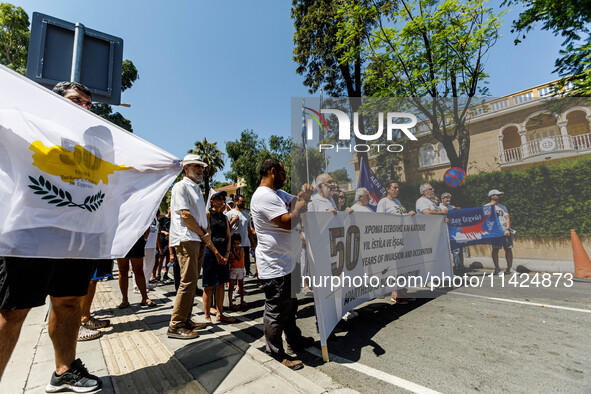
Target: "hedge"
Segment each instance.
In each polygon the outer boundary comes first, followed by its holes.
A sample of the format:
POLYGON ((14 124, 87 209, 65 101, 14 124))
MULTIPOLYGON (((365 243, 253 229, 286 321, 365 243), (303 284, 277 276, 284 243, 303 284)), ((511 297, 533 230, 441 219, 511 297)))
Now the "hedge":
MULTIPOLYGON (((572 160, 563 160, 559 162, 535 166, 527 169, 502 171, 468 176, 462 186, 454 188, 449 187, 442 181, 430 181, 439 197, 444 192, 451 192, 453 205, 465 208, 484 205, 489 202, 488 190, 497 189, 505 193, 501 203, 507 206, 510 213, 511 225, 517 232, 516 236, 550 236, 555 237, 570 236, 570 228, 576 229, 578 236, 591 235, 591 157, 587 156, 572 160)), ((419 189, 420 183, 402 183, 400 189, 399 201, 409 210, 414 210, 416 200, 420 196, 419 189)))

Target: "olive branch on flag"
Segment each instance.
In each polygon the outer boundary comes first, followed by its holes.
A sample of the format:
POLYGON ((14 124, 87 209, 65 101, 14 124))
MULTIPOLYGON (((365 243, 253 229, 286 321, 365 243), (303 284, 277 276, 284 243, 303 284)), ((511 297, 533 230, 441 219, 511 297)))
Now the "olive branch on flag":
POLYGON ((46 200, 50 204, 56 204, 56 207, 62 207, 66 206, 71 207, 76 207, 87 210, 90 212, 94 212, 102 205, 105 194, 101 191, 91 196, 87 196, 82 204, 78 204, 72 201, 72 197, 70 193, 52 184, 42 176, 40 174, 38 180, 30 176, 28 177, 32 183, 27 186, 33 190, 34 190, 34 194, 43 195, 42 200, 46 200))

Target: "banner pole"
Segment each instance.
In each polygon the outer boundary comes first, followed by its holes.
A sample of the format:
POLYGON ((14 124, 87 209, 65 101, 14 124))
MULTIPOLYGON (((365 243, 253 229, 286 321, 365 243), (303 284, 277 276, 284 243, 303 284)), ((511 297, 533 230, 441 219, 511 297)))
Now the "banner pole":
POLYGON ((329 362, 329 355, 327 345, 323 345, 321 346, 322 352, 322 357, 324 362, 329 362))

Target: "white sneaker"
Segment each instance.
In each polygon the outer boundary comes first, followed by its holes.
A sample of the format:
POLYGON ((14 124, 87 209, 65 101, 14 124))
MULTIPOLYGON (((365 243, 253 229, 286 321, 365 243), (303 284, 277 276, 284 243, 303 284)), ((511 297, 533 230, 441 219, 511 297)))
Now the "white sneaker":
POLYGON ((134 287, 133 293, 137 294, 141 293, 140 292, 138 287, 134 287))
POLYGON ((354 316, 351 312, 350 310, 349 312, 348 312, 344 315, 342 319, 346 321, 348 321, 353 319, 357 316, 354 316))
POLYGON ((154 290, 157 286, 156 284, 147 284, 147 290, 154 290))
POLYGON ((515 269, 511 268, 509 269, 508 267, 505 271, 506 274, 518 274, 518 273, 515 269))

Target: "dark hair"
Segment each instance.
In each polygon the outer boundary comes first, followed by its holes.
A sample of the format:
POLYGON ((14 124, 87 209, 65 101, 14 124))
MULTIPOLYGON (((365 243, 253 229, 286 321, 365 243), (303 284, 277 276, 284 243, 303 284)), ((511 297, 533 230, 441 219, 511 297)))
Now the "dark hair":
POLYGON ((231 242, 233 243, 235 241, 240 241, 241 243, 242 238, 241 240, 241 235, 239 233, 235 233, 231 235, 231 242))
POLYGON ((281 162, 278 160, 274 158, 267 158, 263 163, 259 171, 261 178, 268 176, 272 168, 277 170, 281 169, 281 162))
POLYGON ((77 82, 62 81, 55 85, 52 91, 60 95, 64 96, 68 90, 75 89, 80 91, 86 95, 92 97, 90 90, 85 86, 77 82))
POLYGON ((384 186, 386 190, 389 189, 392 184, 397 183, 399 184, 399 182, 400 181, 391 179, 387 181, 384 185, 384 186))

